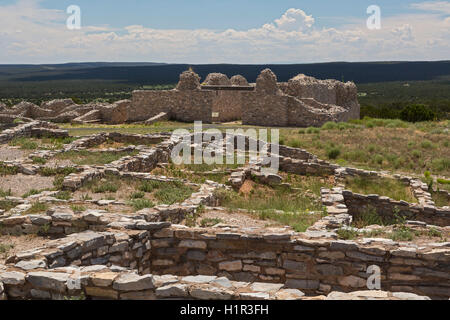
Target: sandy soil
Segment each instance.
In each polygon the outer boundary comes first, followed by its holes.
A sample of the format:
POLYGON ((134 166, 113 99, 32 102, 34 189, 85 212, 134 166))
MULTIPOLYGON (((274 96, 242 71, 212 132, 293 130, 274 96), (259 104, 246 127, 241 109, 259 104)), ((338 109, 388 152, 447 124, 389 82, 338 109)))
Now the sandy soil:
POLYGON ((280 226, 280 224, 276 222, 268 220, 261 220, 253 217, 249 214, 238 212, 231 212, 219 210, 209 210, 206 212, 201 214, 197 220, 197 224, 200 225, 203 219, 221 219, 220 223, 232 226, 237 226, 242 228, 255 227, 260 228, 269 227, 280 226))
POLYGON ((32 189, 40 190, 54 187, 53 182, 55 177, 46 177, 38 175, 29 175, 18 174, 14 175, 1 176, 0 180, 0 189, 5 190, 5 191, 11 189, 12 195, 15 196, 21 196, 32 189))
POLYGON ((44 246, 49 240, 48 238, 38 236, 34 235, 25 235, 21 236, 0 236, 0 264, 4 264, 7 257, 11 256, 20 252, 44 246))
POLYGON ((22 150, 17 148, 2 146, 0 146, 0 161, 9 161, 21 159, 28 157, 26 156, 32 152, 27 150, 22 150))

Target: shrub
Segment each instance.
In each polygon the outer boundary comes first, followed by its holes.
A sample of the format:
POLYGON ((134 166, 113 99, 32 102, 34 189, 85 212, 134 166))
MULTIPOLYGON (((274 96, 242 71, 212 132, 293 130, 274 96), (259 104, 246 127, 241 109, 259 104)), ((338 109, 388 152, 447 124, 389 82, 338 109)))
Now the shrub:
POLYGON ((48 208, 48 205, 45 203, 44 203, 37 202, 33 204, 31 208, 30 208, 24 213, 27 214, 34 214, 46 212, 48 208))
POLYGON ((39 157, 32 157, 32 159, 33 163, 38 164, 42 164, 43 166, 46 162, 46 159, 39 157))
POLYGON ((363 228, 367 226, 374 225, 380 225, 380 226, 384 224, 382 219, 380 215, 376 212, 375 208, 371 207, 369 207, 356 216, 354 220, 354 225, 358 228, 363 228))
POLYGON ((0 188, 0 197, 7 197, 12 195, 11 189, 9 189, 6 191, 4 191, 4 190, 0 188))
POLYGON ((421 147, 425 149, 431 149, 433 146, 432 142, 428 140, 426 140, 421 143, 421 147))
POLYGON ((201 220, 200 225, 202 227, 211 227, 218 224, 223 222, 224 221, 219 218, 205 218, 201 220))
POLYGON ((295 148, 297 148, 301 147, 301 143, 298 139, 294 139, 290 141, 289 142, 289 146, 295 148))
POLYGON ((382 164, 384 159, 383 156, 378 154, 378 156, 377 154, 374 158, 375 163, 379 164, 380 165, 382 164))
POLYGON ((306 129, 306 133, 311 134, 316 134, 320 133, 320 129, 315 127, 309 127, 306 129))
POLYGON ((395 231, 391 234, 390 238, 395 241, 411 241, 413 240, 415 236, 413 231, 409 228, 404 226, 402 226, 398 228, 394 230, 395 231))
POLYGON ((322 129, 326 130, 330 130, 337 129, 338 127, 337 123, 333 122, 326 122, 322 127, 322 129))
POLYGON ((421 104, 411 104, 413 105, 409 105, 402 109, 400 113, 400 119, 410 122, 430 121, 435 120, 436 116, 435 112, 425 105, 421 104))
POLYGON ((161 185, 162 184, 158 181, 150 180, 151 181, 147 181, 143 182, 139 188, 140 191, 145 192, 151 192, 156 189, 158 189, 161 185))
POLYGON ((327 155, 329 159, 337 159, 340 154, 341 154, 341 150, 337 147, 334 147, 327 150, 327 155))
POLYGON ((449 170, 450 166, 450 159, 446 158, 439 158, 432 161, 432 166, 433 170, 438 171, 444 171, 449 170))
POLYGON ((437 182, 440 184, 446 185, 450 185, 450 180, 443 179, 439 178, 438 180, 437 178, 437 182))
POLYGON ((418 150, 413 150, 412 152, 412 156, 416 158, 420 158, 421 154, 422 153, 418 150))
POLYGON ((145 194, 144 192, 135 192, 131 194, 130 197, 132 199, 139 199, 144 198, 145 194))
POLYGON ((71 193, 68 191, 61 191, 56 194, 55 198, 61 200, 67 200, 71 199, 71 193))
POLYGON ((110 183, 106 183, 104 184, 103 184, 94 188, 93 191, 95 193, 105 193, 110 192, 112 193, 117 192, 118 188, 118 186, 114 184, 110 183))
POLYGON ((23 199, 30 197, 28 196, 39 194, 40 192, 41 191, 34 189, 32 189, 30 190, 24 194, 23 193, 22 198, 25 198, 23 199))
POLYGON ((345 240, 350 240, 354 239, 358 237, 358 232, 352 229, 348 228, 342 228, 338 230, 336 232, 339 238, 345 240))
POLYGON ((147 208, 151 208, 154 207, 154 203, 152 201, 145 199, 135 199, 131 201, 130 202, 131 206, 137 211, 147 208))

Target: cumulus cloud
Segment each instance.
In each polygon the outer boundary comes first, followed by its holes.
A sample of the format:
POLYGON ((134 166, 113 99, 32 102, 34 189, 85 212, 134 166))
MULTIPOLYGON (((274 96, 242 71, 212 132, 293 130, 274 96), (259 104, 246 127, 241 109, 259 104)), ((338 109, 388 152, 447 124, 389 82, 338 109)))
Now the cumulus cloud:
POLYGON ((316 20, 310 15, 308 16, 303 10, 299 9, 291 8, 284 13, 280 19, 276 19, 275 22, 276 26, 281 30, 288 31, 302 31, 311 28, 316 20))
POLYGON ((435 2, 425 2, 415 7, 424 13, 394 16, 383 18, 381 30, 367 30, 365 18, 337 28, 319 28, 315 26, 315 18, 302 10, 293 8, 263 25, 246 30, 227 29, 222 31, 202 29, 192 30, 147 28, 141 25, 132 25, 119 29, 111 28, 107 26, 82 26, 82 30, 68 30, 65 25, 66 13, 61 11, 45 9, 39 5, 40 0, 20 0, 16 4, 0 7, 0 63, 53 63, 73 61, 154 61, 188 63, 282 63, 330 61, 407 60, 440 59, 448 59, 450 37, 449 18, 433 11, 435 2))

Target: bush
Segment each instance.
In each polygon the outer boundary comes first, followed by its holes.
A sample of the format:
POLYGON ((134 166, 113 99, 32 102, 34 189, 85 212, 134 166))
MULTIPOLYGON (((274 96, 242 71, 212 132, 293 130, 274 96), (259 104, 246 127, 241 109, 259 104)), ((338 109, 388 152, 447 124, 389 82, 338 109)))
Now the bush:
POLYGON ((154 203, 152 201, 145 199, 135 199, 131 201, 130 200, 130 204, 134 209, 134 210, 138 211, 146 208, 150 208, 154 207, 154 203))
POLYGON ((411 104, 413 105, 409 105, 402 109, 400 113, 400 118, 404 121, 413 122, 430 121, 434 120, 437 116, 434 111, 433 111, 428 107, 424 105, 420 104, 411 104))
POLYGON ((341 150, 338 148, 336 147, 334 147, 327 150, 327 155, 329 159, 337 159, 340 154, 341 154, 341 150))

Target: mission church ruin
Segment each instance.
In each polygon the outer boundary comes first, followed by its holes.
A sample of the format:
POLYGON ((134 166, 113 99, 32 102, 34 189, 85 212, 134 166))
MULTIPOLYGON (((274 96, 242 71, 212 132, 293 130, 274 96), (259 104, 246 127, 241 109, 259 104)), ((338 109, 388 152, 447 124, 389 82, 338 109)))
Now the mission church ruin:
POLYGON ((198 120, 206 123, 242 120, 243 125, 280 126, 320 126, 329 121, 339 122, 360 118, 360 108, 357 98, 357 89, 355 84, 351 82, 344 83, 334 80, 320 80, 300 74, 287 82, 278 83, 276 75, 269 69, 265 69, 258 77, 255 85, 250 85, 245 78, 239 75, 234 76, 230 79, 224 74, 215 73, 209 74, 204 83, 200 85, 200 78, 194 71, 186 71, 182 73, 176 89, 163 91, 149 90, 138 90, 133 92, 132 100, 129 115, 129 121, 145 121, 161 113, 166 113, 170 119, 187 122, 198 120))
POLYGON ((264 69, 258 77, 255 84, 249 84, 243 76, 235 75, 230 79, 224 74, 210 73, 202 84, 199 75, 191 70, 183 72, 176 88, 172 90, 137 90, 132 92, 132 99, 119 101, 111 104, 92 103, 78 106, 70 99, 47 101, 38 106, 25 101, 11 108, 0 107, 0 119, 4 122, 12 121, 19 117, 56 122, 117 124, 122 123, 152 123, 163 120, 172 120, 186 122, 201 121, 205 123, 213 123, 237 121, 241 120, 244 125, 299 127, 320 126, 329 121, 340 122, 360 118, 360 106, 357 99, 357 88, 353 82, 344 83, 336 80, 320 80, 300 74, 286 82, 277 82, 277 76, 269 69, 264 69))

